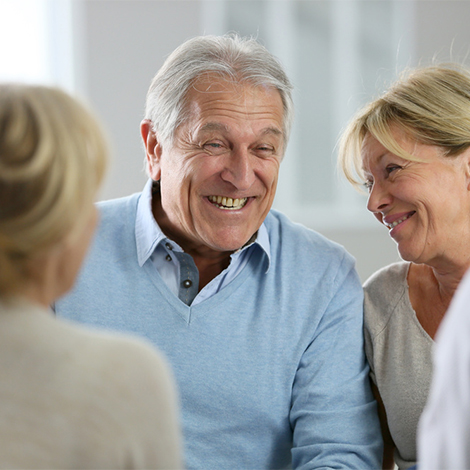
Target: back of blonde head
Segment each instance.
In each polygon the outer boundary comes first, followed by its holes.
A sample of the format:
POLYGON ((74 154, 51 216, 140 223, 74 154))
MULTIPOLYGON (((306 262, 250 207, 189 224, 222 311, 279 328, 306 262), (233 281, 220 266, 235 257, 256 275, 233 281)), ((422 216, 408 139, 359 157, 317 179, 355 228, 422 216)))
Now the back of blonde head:
POLYGON ((338 162, 349 181, 355 185, 361 184, 364 180, 362 170, 361 149, 363 141, 367 133, 371 134, 389 151, 403 158, 413 160, 414 156, 404 151, 397 143, 392 133, 394 128, 401 130, 417 142, 442 148, 444 155, 451 157, 459 154, 470 146, 470 74, 468 70, 456 64, 443 64, 419 68, 411 71, 406 71, 384 94, 361 109, 353 118, 340 139, 338 162))
POLYGON ((0 296, 14 294, 28 276, 28 266, 31 261, 71 236, 85 220, 103 176, 107 157, 107 147, 98 123, 90 112, 73 98, 58 89, 40 86, 0 84, 0 296))

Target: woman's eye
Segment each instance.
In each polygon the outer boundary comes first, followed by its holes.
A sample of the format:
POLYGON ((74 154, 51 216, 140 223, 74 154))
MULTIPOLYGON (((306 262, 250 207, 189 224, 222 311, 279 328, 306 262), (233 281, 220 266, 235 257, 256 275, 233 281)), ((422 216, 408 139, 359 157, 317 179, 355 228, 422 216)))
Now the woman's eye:
POLYGON ((398 165, 393 164, 386 166, 386 171, 388 175, 389 175, 395 171, 401 169, 402 167, 398 165))
POLYGON ((368 180, 363 183, 364 188, 369 192, 372 190, 373 182, 374 181, 368 180))

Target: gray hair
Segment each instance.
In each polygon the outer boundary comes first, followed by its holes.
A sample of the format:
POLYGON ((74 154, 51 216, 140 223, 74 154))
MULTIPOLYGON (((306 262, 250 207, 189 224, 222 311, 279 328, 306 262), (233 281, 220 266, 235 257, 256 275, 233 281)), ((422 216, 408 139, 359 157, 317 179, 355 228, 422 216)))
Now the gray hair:
POLYGON ((285 149, 293 122, 292 86, 281 64, 267 49, 252 38, 242 38, 235 34, 220 36, 201 36, 188 40, 176 49, 167 59, 153 80, 147 94, 145 118, 152 121, 154 130, 163 144, 172 144, 176 129, 188 119, 186 96, 194 81, 203 74, 212 73, 218 74, 223 78, 240 83, 247 82, 255 86, 269 86, 278 90, 282 99, 284 110, 283 128, 285 149))

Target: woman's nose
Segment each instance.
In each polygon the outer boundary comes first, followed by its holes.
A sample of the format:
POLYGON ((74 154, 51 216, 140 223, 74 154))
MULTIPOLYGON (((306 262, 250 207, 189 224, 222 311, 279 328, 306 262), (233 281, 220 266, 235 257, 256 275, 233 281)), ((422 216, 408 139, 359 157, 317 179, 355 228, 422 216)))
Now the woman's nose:
POLYGON ((367 203, 367 208, 369 211, 374 213, 381 212, 391 203, 392 197, 386 186, 386 184, 382 184, 378 182, 374 182, 370 191, 367 203))

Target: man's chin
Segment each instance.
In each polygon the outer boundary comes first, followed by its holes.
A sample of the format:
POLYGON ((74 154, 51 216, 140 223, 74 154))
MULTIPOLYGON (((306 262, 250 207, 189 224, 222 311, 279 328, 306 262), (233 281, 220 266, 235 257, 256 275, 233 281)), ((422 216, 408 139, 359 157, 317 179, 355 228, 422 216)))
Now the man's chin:
POLYGON ((251 235, 240 236, 234 237, 224 237, 222 240, 220 236, 215 240, 214 240, 209 244, 207 246, 215 251, 224 252, 234 252, 239 250, 245 246, 253 242, 256 238, 256 232, 251 235))

